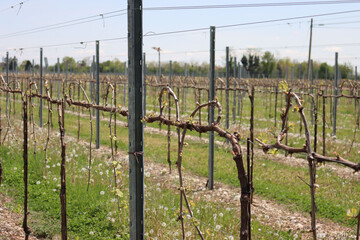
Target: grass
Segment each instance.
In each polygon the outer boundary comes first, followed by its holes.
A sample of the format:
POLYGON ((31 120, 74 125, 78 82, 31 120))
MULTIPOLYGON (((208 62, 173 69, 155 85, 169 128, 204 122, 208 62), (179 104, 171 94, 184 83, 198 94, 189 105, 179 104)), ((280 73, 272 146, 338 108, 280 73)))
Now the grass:
MULTIPOLYGON (((310 208, 309 188, 299 180, 298 175, 307 181, 308 169, 303 167, 295 168, 282 163, 270 161, 265 157, 255 159, 254 179, 255 183, 255 193, 283 204, 294 210, 309 212, 310 208)), ((357 181, 341 179, 337 174, 325 169, 319 169, 317 173, 317 182, 320 186, 317 190, 317 198, 318 216, 329 219, 347 226, 355 226, 355 221, 346 217, 346 211, 350 208, 359 208, 359 195, 360 189, 357 181)), ((187 171, 203 176, 207 176, 208 145, 193 141, 186 141, 190 144, 184 149, 184 166, 187 171)), ((231 158, 231 152, 226 148, 217 147, 215 151, 215 180, 239 187, 234 164, 231 158)), ((270 104, 266 103, 267 96, 262 98, 255 96, 255 120, 256 137, 260 136, 268 141, 273 141, 269 134, 263 134, 264 129, 269 129, 273 123, 273 116, 269 116, 270 104)), ((145 133, 145 159, 165 164, 167 153, 165 136, 145 133)), ((352 113, 353 102, 346 99, 340 99, 339 112, 340 125, 337 138, 344 141, 353 137, 353 120, 348 114, 352 113)), ((349 159, 357 159, 357 153, 355 149, 348 151, 349 143, 340 144, 332 143, 328 148, 327 153, 337 152, 349 159)), ((77 117, 67 114, 65 122, 66 126, 66 134, 77 136, 77 117)), ((124 151, 128 150, 128 133, 126 128, 118 127, 119 149, 124 151)), ((250 111, 248 99, 244 98, 241 132, 243 137, 247 136, 247 126, 245 122, 250 111)), ((106 121, 101 121, 101 136, 100 143, 109 146, 109 131, 106 121)), ((81 139, 88 141, 90 135, 88 118, 81 118, 81 139)), ((305 139, 301 136, 297 138, 290 138, 289 143, 293 146, 302 146, 305 139)), ((172 159, 176 159, 176 139, 172 138, 172 159)), ((292 114, 289 121, 298 121, 298 117, 292 114)), ((57 129, 56 114, 54 110, 54 128, 57 129)), ((86 158, 85 154, 82 167, 86 167, 86 158)), ((331 128, 327 127, 327 134, 331 133, 331 128)), ((278 101, 279 110, 281 106, 279 96, 278 101)), ((330 109, 327 109, 327 115, 330 116, 330 109)), ((89 203, 79 201, 80 205, 89 203)), ((48 112, 44 111, 44 120, 48 112)), ((80 189, 74 189, 74 192, 78 191, 82 193, 80 189)), ((199 135, 196 133, 188 132, 192 135, 199 135)), ((206 116, 203 116, 203 121, 206 122, 206 116)), ((193 106, 188 104, 188 110, 193 106)), ((278 125, 281 123, 278 115, 278 125)), ((305 98, 305 104, 309 105, 305 98)), ((156 124, 147 126, 158 126, 156 124)), ((124 122, 127 119, 121 118, 124 122)), ((19 113, 19 107, 16 112, 19 113)), ((309 120, 309 111, 307 115, 309 120)))
MULTIPOLYGON (((122 210, 118 212, 112 191, 111 175, 112 165, 105 159, 109 156, 95 160, 92 170, 92 183, 88 192, 86 189, 86 179, 87 175, 84 170, 87 160, 83 147, 73 142, 67 142, 72 145, 68 151, 67 168, 67 195, 68 231, 70 239, 128 239, 128 209, 127 202, 128 196, 127 181, 127 169, 125 165, 120 170, 124 177, 123 187, 122 210)), ((54 158, 49 163, 47 178, 43 177, 43 152, 38 152, 36 161, 33 154, 29 154, 29 206, 30 210, 29 225, 35 236, 49 239, 60 234, 59 172, 57 147, 53 146, 50 156, 54 158)), ((179 196, 166 188, 161 188, 160 183, 154 183, 150 178, 146 178, 146 203, 145 216, 146 226, 145 233, 150 239, 161 238, 180 238, 180 223, 176 220, 178 216, 179 196)), ((206 239, 235 239, 238 233, 239 223, 238 225, 239 213, 236 209, 225 210, 227 205, 191 200, 194 212, 206 239)), ((0 188, 1 192, 15 199, 10 207, 18 212, 22 213, 23 189, 22 157, 15 143, 12 147, 8 146, 1 146, 3 166, 5 170, 4 184, 0 188)), ((289 232, 283 232, 260 224, 256 219, 253 223, 253 232, 255 239, 267 239, 279 236, 283 239, 294 239, 289 232)), ((191 235, 190 239, 196 239, 196 233, 193 229, 192 220, 185 218, 186 235, 191 235)), ((194 197, 189 193, 189 199, 194 197)))

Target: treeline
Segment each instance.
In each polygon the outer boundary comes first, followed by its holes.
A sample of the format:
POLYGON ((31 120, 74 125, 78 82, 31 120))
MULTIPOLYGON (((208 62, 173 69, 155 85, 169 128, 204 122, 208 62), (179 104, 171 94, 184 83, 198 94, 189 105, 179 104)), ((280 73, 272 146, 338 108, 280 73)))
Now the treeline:
MULTIPOLYGON (((230 55, 229 59, 230 71, 230 76, 234 75, 239 76, 239 70, 241 65, 241 76, 245 78, 247 77, 266 78, 291 78, 291 73, 295 78, 306 79, 308 71, 308 62, 300 62, 286 58, 276 59, 271 52, 267 51, 261 55, 249 53, 244 55, 235 62, 235 57, 230 55), (236 71, 233 70, 236 66, 236 71)), ((43 71, 48 73, 57 72, 59 66, 61 72, 84 73, 88 73, 95 69, 93 59, 88 58, 78 61, 71 57, 65 56, 59 64, 48 65, 46 57, 43 66, 43 71)), ((186 71, 189 76, 208 76, 209 72, 209 63, 199 63, 195 62, 187 63, 174 61, 172 64, 172 72, 176 75, 184 75, 186 71)), ((315 62, 313 64, 313 76, 317 79, 333 79, 335 70, 333 65, 330 65, 325 62, 315 62)), ((116 59, 108 60, 100 63, 100 73, 115 73, 122 74, 126 73, 126 63, 116 59)), ((26 60, 19 64, 17 58, 9 58, 9 71, 32 71, 39 72, 39 64, 33 65, 32 61, 26 60)), ((355 75, 353 67, 348 63, 338 65, 340 70, 341 78, 354 79, 355 75)), ((159 67, 158 62, 147 62, 147 74, 154 75, 159 74, 159 67)), ((161 62, 161 74, 169 74, 170 62, 161 62)), ((224 77, 226 73, 226 66, 216 66, 216 75, 220 77, 224 77)), ((6 70, 6 62, 4 58, 0 65, 0 69, 6 70)))

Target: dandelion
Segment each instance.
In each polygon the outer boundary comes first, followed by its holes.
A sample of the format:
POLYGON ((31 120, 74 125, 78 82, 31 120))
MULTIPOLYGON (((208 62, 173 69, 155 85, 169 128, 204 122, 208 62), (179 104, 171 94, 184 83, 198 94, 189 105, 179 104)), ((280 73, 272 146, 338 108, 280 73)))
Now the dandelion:
POLYGON ((148 232, 151 234, 155 233, 154 232, 154 230, 152 229, 148 232))
POLYGON ((38 185, 42 182, 39 181, 37 181, 36 184, 38 185))
POLYGON ((111 202, 115 202, 116 200, 116 198, 112 198, 111 201, 111 202))
POLYGON ((53 193, 54 192, 58 191, 56 189, 52 189, 53 193))
POLYGON ((113 223, 115 222, 115 219, 113 218, 112 217, 110 221, 113 223))
POLYGON ((104 195, 105 193, 106 192, 102 191, 101 190, 100 195, 104 195))
POLYGON ((15 172, 17 169, 17 167, 14 167, 15 172))
POLYGON ((223 217, 223 213, 219 213, 219 217, 223 217))
POLYGON ((161 192, 161 189, 160 188, 156 188, 157 193, 158 192, 161 192))
POLYGON ((215 227, 215 231, 219 231, 221 229, 221 225, 216 225, 215 227))
POLYGON ((192 233, 190 232, 192 231, 189 231, 185 233, 185 235, 186 237, 190 237, 192 233))
POLYGON ((98 173, 102 176, 103 174, 102 170, 101 172, 98 173))
POLYGON ((150 177, 151 176, 150 172, 145 172, 145 177, 150 177))
POLYGON ((90 235, 94 235, 94 232, 92 231, 89 232, 90 235))
POLYGON ((160 225, 162 225, 162 227, 166 227, 166 223, 164 222, 160 225))
POLYGON ((46 168, 50 168, 50 166, 48 165, 46 165, 46 168))
POLYGON ((177 231, 175 232, 174 232, 173 236, 175 237, 179 236, 179 232, 177 231))
POLYGON ((168 209, 168 207, 164 207, 164 210, 167 211, 168 209))
POLYGON ((228 240, 229 239, 230 240, 234 240, 234 237, 233 236, 229 236, 228 240))

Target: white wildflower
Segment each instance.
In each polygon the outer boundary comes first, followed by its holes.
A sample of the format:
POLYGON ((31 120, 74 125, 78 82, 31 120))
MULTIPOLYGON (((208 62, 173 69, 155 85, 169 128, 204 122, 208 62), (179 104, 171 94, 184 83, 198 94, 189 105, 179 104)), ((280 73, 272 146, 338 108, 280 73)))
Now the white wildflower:
POLYGON ((215 227, 215 231, 219 231, 221 229, 221 225, 216 225, 215 227))

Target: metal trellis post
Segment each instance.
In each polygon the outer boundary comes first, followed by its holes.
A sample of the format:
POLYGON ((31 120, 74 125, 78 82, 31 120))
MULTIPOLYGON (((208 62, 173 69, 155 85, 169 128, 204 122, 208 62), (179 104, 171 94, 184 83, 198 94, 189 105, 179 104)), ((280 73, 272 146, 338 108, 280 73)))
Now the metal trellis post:
POLYGON ((293 87, 294 77, 294 66, 292 66, 291 69, 291 89, 293 87))
POLYGON ((355 78, 354 78, 356 82, 358 80, 357 67, 356 65, 355 67, 355 78))
MULTIPOLYGON (((100 85, 99 70, 100 72, 99 63, 99 41, 96 41, 96 105, 99 105, 100 101, 100 94, 99 96, 100 85)), ((96 148, 99 149, 100 145, 100 113, 98 109, 96 109, 96 148)))
MULTIPOLYGON (((313 86, 314 82, 313 69, 313 61, 311 58, 310 63, 309 75, 310 83, 310 91, 313 96, 313 86)), ((311 124, 314 125, 314 103, 311 99, 311 124)))
MULTIPOLYGON (((127 87, 126 81, 124 81, 124 106, 126 106, 126 100, 127 90, 125 89, 127 89, 126 85, 127 87)), ((124 62, 124 75, 125 79, 127 75, 127 64, 128 63, 124 62)))
POLYGON ((187 80, 188 74, 187 70, 187 66, 186 62, 184 67, 185 81, 185 86, 186 86, 184 90, 184 99, 185 103, 183 104, 185 104, 184 109, 185 113, 187 110, 187 97, 188 87, 187 89, 188 83, 188 78, 187 80))
POLYGON ((128 103, 129 117, 128 125, 129 133, 129 186, 130 202, 129 206, 130 212, 130 239, 135 240, 144 239, 144 177, 143 154, 143 125, 141 121, 143 116, 142 95, 142 26, 142 0, 128 0, 128 80, 129 90, 128 95, 129 99, 128 103))
MULTIPOLYGON (((147 54, 143 53, 143 116, 146 116, 146 97, 147 91, 146 74, 146 55, 147 54)), ((145 124, 144 125, 145 127, 145 124)))
MULTIPOLYGON (((42 77, 43 73, 42 69, 43 61, 43 50, 44 49, 40 48, 40 93, 42 96, 43 90, 43 75, 42 77)), ((42 112, 43 105, 42 98, 40 98, 39 115, 39 126, 42 127, 43 125, 43 118, 42 120, 43 110, 42 112)))
POLYGON ((60 61, 58 57, 57 59, 57 84, 58 82, 57 89, 57 98, 60 99, 60 61))
POLYGON ((334 98, 333 115, 333 135, 336 136, 336 122, 337 110, 337 106, 338 100, 336 96, 338 95, 338 80, 339 76, 338 61, 338 52, 336 52, 335 55, 335 71, 334 88, 334 93, 335 97, 334 98))
POLYGON ((234 57, 234 83, 233 100, 233 108, 232 106, 233 114, 233 124, 235 124, 236 116, 236 71, 237 67, 236 63, 237 65, 236 57, 234 57))
MULTIPOLYGON (((210 78, 209 89, 209 101, 211 101, 215 99, 215 27, 211 25, 210 30, 210 67, 209 71, 210 73, 209 80, 210 78)), ((214 132, 210 130, 209 135, 209 148, 208 169, 208 189, 213 189, 214 185, 214 132)), ((214 106, 212 105, 209 109, 209 124, 212 124, 214 121, 214 106)))
MULTIPOLYGON (((6 56, 6 82, 8 86, 9 83, 9 54, 7 51, 6 56)), ((8 110, 9 112, 9 92, 7 92, 6 95, 6 112, 7 110, 6 114, 8 115, 9 114, 8 110)))
POLYGON ((229 127, 229 78, 230 72, 229 55, 229 47, 226 47, 226 128, 228 131, 229 127))

